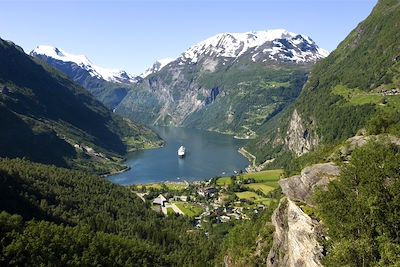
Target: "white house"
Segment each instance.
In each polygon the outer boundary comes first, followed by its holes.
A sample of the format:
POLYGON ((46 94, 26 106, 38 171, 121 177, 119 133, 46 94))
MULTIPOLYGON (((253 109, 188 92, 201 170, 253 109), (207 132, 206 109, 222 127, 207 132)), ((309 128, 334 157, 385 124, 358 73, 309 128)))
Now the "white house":
POLYGON ((154 199, 152 203, 156 205, 164 206, 164 203, 168 201, 167 200, 161 193, 157 198, 154 199))

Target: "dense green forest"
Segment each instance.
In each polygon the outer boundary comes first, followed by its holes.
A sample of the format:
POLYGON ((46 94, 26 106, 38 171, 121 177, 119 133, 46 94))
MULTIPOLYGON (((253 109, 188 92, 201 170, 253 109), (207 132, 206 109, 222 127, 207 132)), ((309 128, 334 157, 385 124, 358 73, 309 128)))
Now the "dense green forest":
POLYGON ((38 264, 71 266, 84 265, 94 265, 107 263, 120 266, 132 265, 143 266, 170 266, 211 265, 219 251, 220 239, 224 233, 214 235, 211 228, 208 239, 203 230, 193 230, 192 223, 183 217, 165 218, 150 209, 128 189, 108 182, 104 178, 83 173, 29 162, 22 160, 5 160, 0 160, 0 210, 6 211, 1 214, 1 250, 0 265, 34 265, 38 264))
POLYGON ((225 255, 229 255, 231 261, 249 264, 262 263, 271 244, 273 228, 267 224, 275 206, 276 202, 266 211, 254 216, 252 220, 235 223, 207 224, 201 229, 194 228, 191 220, 181 216, 165 217, 153 211, 128 188, 113 184, 101 177, 91 175, 78 171, 74 171, 17 159, 12 160, 2 159, 0 163, 0 210, 4 211, 0 215, 1 246, 0 265, 26 265, 31 266, 41 263, 46 265, 79 266, 111 265, 116 266, 210 266, 222 264, 225 255), (262 247, 263 255, 254 255, 257 248, 256 240, 261 237, 267 240, 262 247))
POLYGON ((318 215, 322 220, 329 237, 326 242, 327 254, 325 261, 325 266, 397 266, 400 262, 400 179, 400 149, 397 145, 379 142, 373 142, 353 152, 351 161, 342 168, 341 175, 338 179, 330 183, 327 191, 321 191, 316 195, 318 215))

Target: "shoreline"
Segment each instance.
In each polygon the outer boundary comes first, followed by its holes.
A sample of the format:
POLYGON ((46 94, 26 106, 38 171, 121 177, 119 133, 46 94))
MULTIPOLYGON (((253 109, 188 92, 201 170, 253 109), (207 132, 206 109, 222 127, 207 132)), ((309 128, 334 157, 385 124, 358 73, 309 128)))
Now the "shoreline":
MULTIPOLYGON (((126 154, 124 156, 122 160, 123 163, 124 163, 127 161, 126 156, 130 153, 138 151, 141 151, 150 150, 163 148, 165 144, 165 142, 158 146, 153 146, 141 149, 133 150, 128 150, 126 154)), ((103 174, 102 174, 99 176, 108 177, 126 172, 132 169, 131 167, 124 164, 123 164, 120 165, 125 167, 125 168, 121 170, 117 171, 113 171, 103 174)))
POLYGON ((119 174, 130 170, 132 168, 130 167, 125 165, 121 165, 121 166, 125 166, 125 168, 121 170, 117 171, 112 171, 107 173, 101 174, 100 175, 100 176, 104 177, 108 178, 107 177, 119 174))
POLYGON ((167 185, 165 186, 172 185, 181 185, 186 187, 187 188, 191 184, 200 181, 191 181, 189 182, 185 180, 181 181, 162 181, 156 182, 144 183, 128 185, 126 186, 128 187, 133 185, 134 186, 139 186, 143 187, 144 186, 161 185, 167 185))
POLYGON ((163 139, 163 142, 161 144, 152 146, 146 147, 139 149, 128 149, 126 154, 125 156, 130 153, 138 151, 150 150, 163 148, 165 146, 165 142, 163 139))
MULTIPOLYGON (((245 168, 245 172, 252 172, 257 171, 257 166, 255 163, 256 157, 242 147, 238 149, 239 154, 243 156, 249 161, 249 165, 245 168)), ((181 181, 164 181, 152 182, 137 184, 132 185, 140 185, 163 184, 184 184, 188 185, 192 183, 196 183, 206 181, 208 181, 214 177, 202 179, 191 181, 189 182, 185 180, 181 181)), ((130 153, 138 151, 152 150, 157 149, 163 148, 166 144, 165 140, 162 142, 157 144, 157 145, 135 150, 135 149, 128 150, 123 159, 121 163, 125 163, 127 161, 126 156, 130 153)), ((222 132, 217 130, 207 129, 204 131, 216 133, 232 137, 233 139, 242 140, 248 140, 253 139, 248 136, 244 137, 236 136, 235 133, 229 132, 222 132)), ((129 171, 132 169, 130 166, 122 165, 126 167, 118 171, 113 171, 99 175, 107 178, 116 175, 129 171)), ((173 126, 179 128, 186 128, 179 126, 173 126)), ((201 128, 197 130, 202 130, 201 128)), ((167 126, 162 126, 165 127, 167 126)))
POLYGON ((274 162, 275 158, 274 158, 267 160, 266 160, 262 163, 258 165, 256 163, 256 157, 252 154, 246 150, 242 147, 237 151, 245 157, 251 162, 247 168, 246 166, 246 171, 247 173, 258 172, 262 171, 266 166, 267 165, 273 162, 274 162))
POLYGON ((238 151, 241 155, 245 157, 249 162, 249 166, 245 168, 246 170, 246 172, 250 173, 256 171, 257 167, 256 162, 256 157, 245 149, 244 147, 241 147, 238 151))

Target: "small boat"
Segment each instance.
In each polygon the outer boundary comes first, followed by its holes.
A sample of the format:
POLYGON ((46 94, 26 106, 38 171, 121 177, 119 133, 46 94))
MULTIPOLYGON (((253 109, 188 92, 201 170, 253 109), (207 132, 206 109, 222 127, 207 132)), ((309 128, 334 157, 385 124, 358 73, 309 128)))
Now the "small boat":
POLYGON ((179 148, 177 153, 179 157, 184 157, 185 155, 185 147, 184 146, 180 146, 180 148, 179 148))

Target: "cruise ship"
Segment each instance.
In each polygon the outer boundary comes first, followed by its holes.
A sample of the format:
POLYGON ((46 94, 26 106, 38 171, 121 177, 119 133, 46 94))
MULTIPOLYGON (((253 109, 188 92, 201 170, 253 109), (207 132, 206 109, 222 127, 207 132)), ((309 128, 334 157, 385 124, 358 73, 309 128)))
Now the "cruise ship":
POLYGON ((183 146, 179 146, 181 147, 177 150, 179 151, 177 152, 179 157, 184 157, 185 155, 185 147, 183 146))

